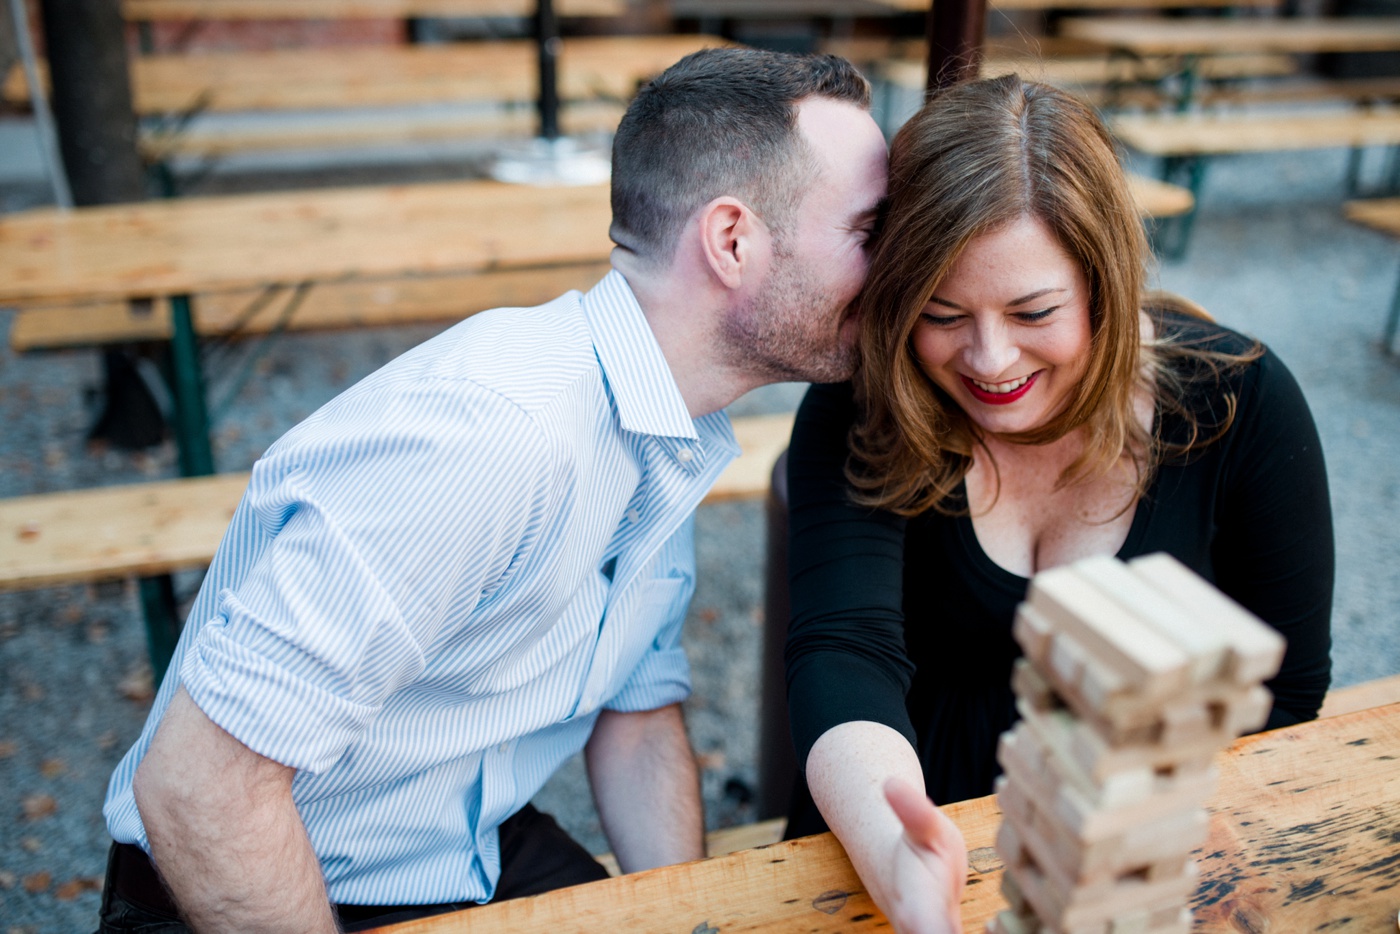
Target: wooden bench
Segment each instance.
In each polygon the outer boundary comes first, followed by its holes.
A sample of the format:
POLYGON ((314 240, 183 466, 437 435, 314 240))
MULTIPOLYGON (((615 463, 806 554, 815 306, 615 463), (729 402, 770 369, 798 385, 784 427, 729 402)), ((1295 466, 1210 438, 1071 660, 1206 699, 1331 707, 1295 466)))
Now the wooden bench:
MULTIPOLYGON (((233 473, 14 497, 0 502, 0 592, 12 591, 131 576, 150 576, 208 564, 246 487, 248 473, 233 473)), ((789 442, 792 414, 734 418, 734 429, 743 453, 724 471, 704 501, 711 503, 764 496, 773 464, 789 442)))
MULTIPOLYGON (((1344 204, 1344 214, 1350 220, 1400 239, 1400 198, 1385 198, 1353 201, 1344 204)), ((1394 293, 1382 336, 1382 349, 1388 354, 1397 352, 1395 345, 1397 333, 1400 329, 1400 282, 1394 293)))
MULTIPOLYGON (((213 157, 252 151, 398 144, 431 140, 530 135, 536 126, 532 107, 537 93, 537 49, 531 40, 504 40, 452 44, 146 56, 131 59, 133 108, 146 119, 140 142, 144 155, 157 162, 179 155, 213 157), (269 112, 270 118, 257 121, 188 120, 193 115, 249 114, 269 112), (297 112, 295 121, 274 119, 277 112, 297 112)), ((561 118, 566 133, 612 131, 635 88, 690 52, 726 43, 717 37, 697 35, 575 37, 563 40, 559 60, 559 95, 564 102, 561 118)), ((16 64, 0 86, 5 101, 24 107, 29 99, 23 70, 16 64)))
MULTIPOLYGON (((1137 151, 1163 158, 1162 178, 1171 180, 1186 176, 1186 186, 1200 205, 1207 157, 1252 152, 1302 150, 1347 147, 1353 150, 1348 171, 1348 186, 1354 191, 1359 185, 1361 151, 1365 146, 1400 146, 1400 109, 1336 111, 1296 110, 1285 113, 1226 114, 1210 113, 1120 115, 1109 118, 1110 129, 1119 140, 1137 151)), ((1180 258, 1186 247, 1195 210, 1183 215, 1175 243, 1166 252, 1180 258)))
MULTIPOLYGON (((581 264, 401 279, 319 283, 311 287, 289 313, 285 311, 293 290, 242 290, 193 296, 194 327, 201 338, 227 338, 283 331, 326 330, 455 321, 487 308, 541 304, 571 289, 585 290, 607 273, 610 264, 603 260, 581 264)), ((105 302, 63 306, 22 308, 14 315, 9 336, 12 349, 22 352, 171 339, 172 328, 169 302, 161 298, 152 303, 105 302)))
POLYGON ((1329 691, 1319 712, 1319 718, 1341 716, 1392 704, 1400 703, 1400 673, 1329 691))
MULTIPOLYGON (((153 670, 157 681, 163 676, 178 637, 179 621, 170 573, 209 564, 249 481, 247 472, 31 495, 0 500, 0 593, 69 584, 138 577, 153 670)), ((743 452, 724 471, 704 500, 707 504, 765 496, 773 464, 788 444, 793 418, 790 414, 734 418, 734 432, 743 452)))

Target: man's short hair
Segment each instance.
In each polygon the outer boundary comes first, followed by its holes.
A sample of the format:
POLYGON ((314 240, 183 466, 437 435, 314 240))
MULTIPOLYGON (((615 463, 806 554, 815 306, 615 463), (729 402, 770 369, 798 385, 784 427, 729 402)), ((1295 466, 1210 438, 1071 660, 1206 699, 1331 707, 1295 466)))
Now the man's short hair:
POLYGON ((699 51, 680 60, 642 88, 624 115, 614 140, 612 162, 612 238, 617 244, 654 261, 670 261, 684 223, 698 208, 719 196, 735 196, 757 212, 779 241, 817 169, 815 161, 797 130, 797 107, 802 100, 819 96, 869 109, 870 85, 851 63, 833 55, 799 55, 741 48, 718 48, 699 51))

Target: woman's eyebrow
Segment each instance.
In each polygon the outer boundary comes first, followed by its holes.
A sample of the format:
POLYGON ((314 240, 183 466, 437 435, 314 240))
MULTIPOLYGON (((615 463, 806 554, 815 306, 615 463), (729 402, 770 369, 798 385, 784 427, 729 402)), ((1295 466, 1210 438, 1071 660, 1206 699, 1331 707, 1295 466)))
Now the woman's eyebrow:
MULTIPOLYGON (((1068 291, 1063 288, 1051 287, 1036 291, 1024 296, 1014 299, 1006 304, 1009 307, 1023 305, 1049 294, 1068 291)), ((954 302, 942 298, 934 294, 929 298, 929 302, 960 311, 967 311, 954 302)))

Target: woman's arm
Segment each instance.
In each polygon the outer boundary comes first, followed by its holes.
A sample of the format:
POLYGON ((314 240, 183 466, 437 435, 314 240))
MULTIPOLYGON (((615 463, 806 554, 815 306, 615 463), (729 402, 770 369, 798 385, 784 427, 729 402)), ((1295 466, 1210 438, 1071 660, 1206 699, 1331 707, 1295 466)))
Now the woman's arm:
POLYGON ((936 934, 960 930, 958 910, 966 868, 965 849, 958 829, 926 798, 921 764, 913 746, 914 734, 904 703, 913 669, 905 651, 903 617, 904 522, 900 517, 851 505, 844 476, 848 431, 856 413, 849 386, 813 386, 799 411, 789 454, 789 568, 791 612, 787 648, 789 711, 798 758, 816 805, 845 848, 873 899, 901 934, 936 934))
POLYGON ((856 413, 850 385, 811 387, 799 410, 788 456, 789 504, 788 546, 790 615, 786 654, 789 711, 799 769, 816 740, 834 726, 857 719, 886 724, 913 744, 914 734, 904 703, 914 669, 905 652, 902 588, 905 520, 891 514, 850 504, 844 475, 848 432, 856 413))
POLYGON ((960 830, 923 793, 923 774, 917 756, 905 738, 885 725, 857 720, 834 727, 818 739, 807 758, 807 778, 815 801, 843 846, 871 896, 899 934, 944 934, 961 931, 960 903, 966 876, 966 848, 960 830))
POLYGON ((1333 528, 1325 465, 1320 440, 1307 403, 1291 373, 1271 351, 1256 363, 1240 394, 1238 419, 1230 434, 1221 487, 1218 532, 1211 546, 1218 587, 1278 630, 1288 642, 1280 673, 1267 684, 1274 695, 1274 704, 1266 726, 1267 730, 1314 718, 1330 682, 1330 624, 1335 568, 1333 528))

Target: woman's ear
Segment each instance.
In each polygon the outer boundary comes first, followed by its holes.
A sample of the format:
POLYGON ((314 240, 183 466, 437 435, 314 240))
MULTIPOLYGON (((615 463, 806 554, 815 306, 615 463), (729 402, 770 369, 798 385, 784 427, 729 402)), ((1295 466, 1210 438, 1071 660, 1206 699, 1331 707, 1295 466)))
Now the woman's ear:
POLYGON ((702 254, 708 266, 719 282, 729 289, 737 289, 742 286, 746 275, 751 277, 758 267, 766 267, 765 254, 769 246, 769 234, 766 226, 748 206, 735 198, 724 196, 713 200, 700 210, 699 221, 702 254))

